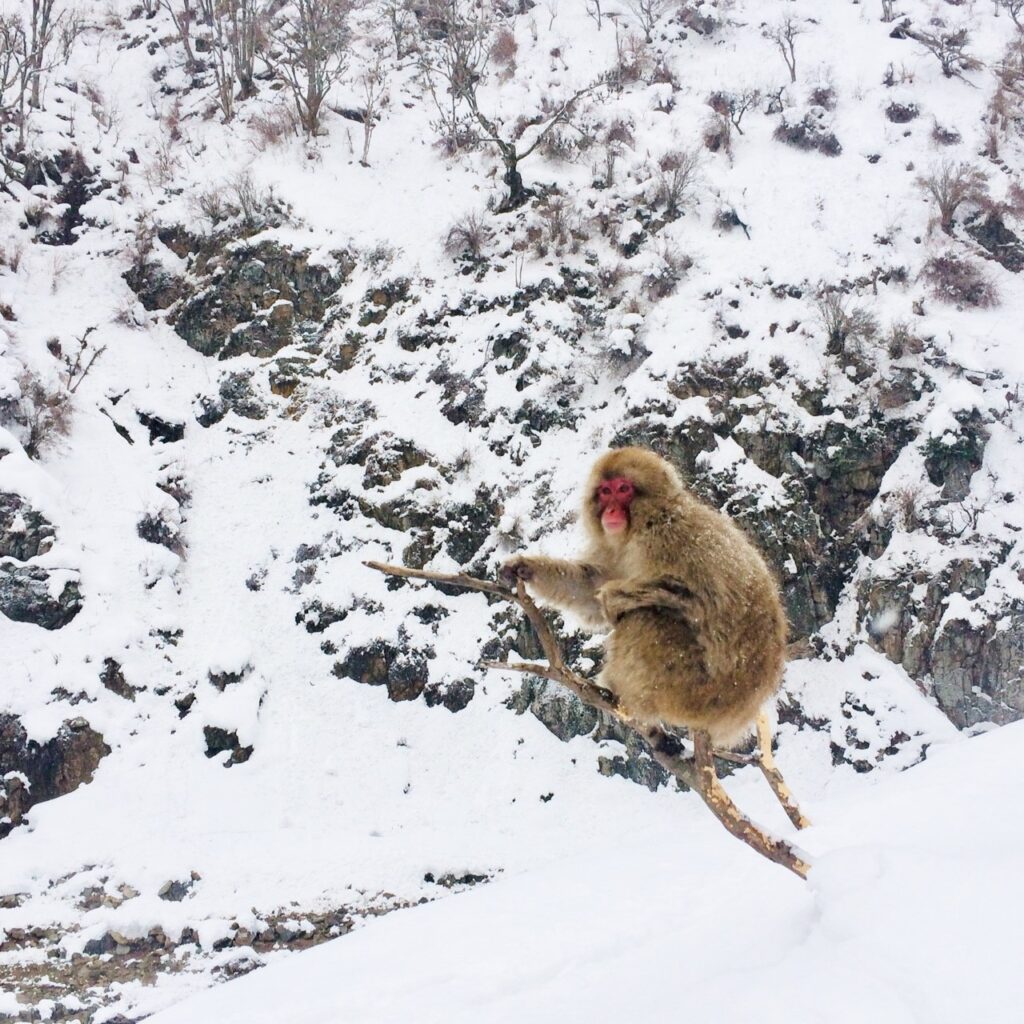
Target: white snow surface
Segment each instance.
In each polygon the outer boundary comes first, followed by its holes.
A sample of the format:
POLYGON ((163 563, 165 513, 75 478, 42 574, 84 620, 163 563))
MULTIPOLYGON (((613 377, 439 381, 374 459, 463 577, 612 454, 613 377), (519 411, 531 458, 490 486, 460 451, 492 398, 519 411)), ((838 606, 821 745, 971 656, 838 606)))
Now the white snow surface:
MULTIPOLYGON (((352 933, 150 1017, 152 1024, 250 1024, 419 1021, 430 1024, 592 1021, 596 1024, 676 1013, 735 1022, 861 1024, 947 1024, 976 1019, 1008 1024, 1018 1019, 1024 984, 1019 958, 1024 896, 1017 881, 1024 862, 1024 818, 1017 812, 1024 771, 1020 756, 1024 723, 968 741, 933 748, 927 762, 899 776, 829 794, 814 805, 815 825, 799 837, 817 861, 806 885, 739 847, 690 799, 640 822, 603 814, 585 850, 552 849, 548 861, 470 893, 379 919, 352 933)), ((733 795, 757 803, 754 785, 745 778, 733 795)))

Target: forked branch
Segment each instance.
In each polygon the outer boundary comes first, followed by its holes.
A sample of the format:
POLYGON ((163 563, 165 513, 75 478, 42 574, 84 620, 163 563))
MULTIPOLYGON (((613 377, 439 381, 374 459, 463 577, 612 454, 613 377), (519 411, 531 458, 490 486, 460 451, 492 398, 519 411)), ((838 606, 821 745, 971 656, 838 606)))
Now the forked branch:
POLYGON ((483 662, 484 667, 527 673, 557 682, 569 689, 584 703, 613 716, 648 742, 653 758, 681 783, 695 791, 725 828, 763 856, 805 879, 811 866, 805 855, 786 840, 776 837, 741 813, 717 778, 714 768, 714 756, 740 763, 759 765, 794 825, 802 828, 806 823, 772 760, 770 735, 763 719, 758 721, 758 734, 762 753, 756 758, 713 750, 708 734, 700 730, 694 734, 694 756, 688 757, 680 740, 662 728, 639 724, 621 712, 614 694, 596 685, 567 666, 559 643, 544 615, 519 581, 516 588, 462 574, 447 574, 368 561, 367 566, 388 575, 425 580, 434 583, 481 591, 517 603, 532 625, 548 664, 535 663, 483 662))

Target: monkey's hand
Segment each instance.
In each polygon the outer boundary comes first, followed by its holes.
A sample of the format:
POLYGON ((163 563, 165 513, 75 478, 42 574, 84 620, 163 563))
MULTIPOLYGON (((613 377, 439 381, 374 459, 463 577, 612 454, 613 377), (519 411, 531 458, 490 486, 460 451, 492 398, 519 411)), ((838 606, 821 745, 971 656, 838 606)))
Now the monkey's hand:
POLYGON ((502 582, 514 587, 518 581, 530 582, 535 574, 535 567, 532 559, 527 556, 516 556, 503 564, 499 570, 499 576, 502 582))
POLYGON ((663 576, 652 579, 639 581, 623 580, 610 581, 599 589, 597 596, 606 618, 613 625, 630 612, 642 609, 659 611, 686 622, 692 626, 697 627, 702 619, 700 606, 694 594, 679 577, 663 576))

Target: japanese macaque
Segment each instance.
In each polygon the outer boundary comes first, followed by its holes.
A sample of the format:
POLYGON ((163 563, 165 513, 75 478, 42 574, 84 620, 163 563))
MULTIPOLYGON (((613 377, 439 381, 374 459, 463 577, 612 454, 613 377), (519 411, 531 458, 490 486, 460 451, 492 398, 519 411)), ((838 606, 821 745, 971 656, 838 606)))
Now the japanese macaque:
POLYGON ((576 614, 588 625, 611 631, 599 684, 617 695, 620 711, 636 723, 705 730, 716 747, 725 748, 747 732, 763 704, 779 687, 785 662, 786 622, 776 583, 762 557, 741 530, 726 517, 688 493, 674 468, 652 452, 633 447, 608 451, 594 465, 584 491, 582 513, 589 544, 580 561, 570 561, 538 556, 519 556, 506 563, 501 572, 508 581, 523 580, 539 598, 576 614))

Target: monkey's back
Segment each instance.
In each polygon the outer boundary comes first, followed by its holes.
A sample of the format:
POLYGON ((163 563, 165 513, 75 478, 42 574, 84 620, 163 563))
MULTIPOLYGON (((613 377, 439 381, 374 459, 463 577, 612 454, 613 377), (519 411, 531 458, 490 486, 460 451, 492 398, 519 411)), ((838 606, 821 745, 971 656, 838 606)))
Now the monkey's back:
POLYGON ((726 517, 687 496, 668 517, 661 508, 658 523, 636 524, 650 539, 642 558, 645 575, 674 577, 685 585, 692 616, 650 608, 636 608, 618 621, 609 640, 603 683, 619 695, 626 711, 639 720, 707 729, 716 745, 731 743, 747 729, 765 700, 779 689, 785 661, 786 624, 777 586, 763 558, 743 533, 726 517))

